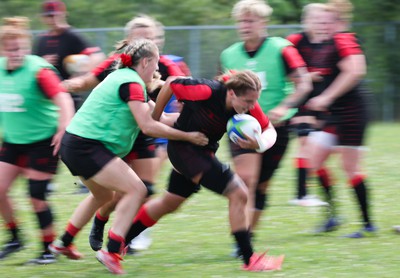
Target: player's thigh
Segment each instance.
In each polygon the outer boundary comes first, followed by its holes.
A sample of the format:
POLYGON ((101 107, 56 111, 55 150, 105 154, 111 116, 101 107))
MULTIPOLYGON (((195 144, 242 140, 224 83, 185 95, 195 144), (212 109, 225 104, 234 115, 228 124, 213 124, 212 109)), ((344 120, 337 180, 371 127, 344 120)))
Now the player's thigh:
POLYGON ((108 189, 123 193, 141 192, 144 196, 147 190, 145 186, 136 173, 119 157, 115 157, 110 161, 97 173, 89 179, 108 189))
POLYGON ((259 174, 260 170, 261 160, 261 155, 258 153, 246 153, 235 156, 232 160, 233 160, 233 162, 235 171, 242 179, 247 180, 252 178, 254 179, 258 179, 259 174))
POLYGON ((145 181, 154 182, 156 172, 159 161, 160 160, 156 157, 151 157, 153 158, 135 159, 131 161, 130 162, 130 166, 139 177, 141 180, 145 181))
POLYGON ((19 174, 21 169, 18 166, 1 161, 0 162, 0 194, 2 194, 6 193, 11 186, 13 182, 17 177, 19 174))

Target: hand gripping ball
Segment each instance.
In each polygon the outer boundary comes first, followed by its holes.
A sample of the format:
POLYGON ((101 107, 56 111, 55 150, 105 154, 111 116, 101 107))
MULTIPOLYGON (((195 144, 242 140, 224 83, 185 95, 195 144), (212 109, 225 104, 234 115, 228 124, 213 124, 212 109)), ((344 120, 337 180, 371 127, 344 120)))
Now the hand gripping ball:
POLYGON ((246 139, 245 135, 246 135, 255 139, 256 135, 261 133, 261 127, 257 119, 252 116, 248 114, 237 114, 230 118, 227 124, 227 133, 231 141, 237 143, 237 138, 246 139))

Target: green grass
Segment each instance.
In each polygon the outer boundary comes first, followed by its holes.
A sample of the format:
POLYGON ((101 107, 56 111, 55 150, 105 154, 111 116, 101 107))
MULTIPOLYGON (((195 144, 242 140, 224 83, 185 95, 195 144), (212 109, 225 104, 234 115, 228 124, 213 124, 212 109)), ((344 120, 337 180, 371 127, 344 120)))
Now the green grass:
MULTIPOLYGON (((370 187, 373 217, 379 229, 378 236, 357 240, 340 238, 340 236, 356 230, 360 227, 358 213, 353 197, 353 193, 347 186, 337 158, 333 157, 329 163, 335 171, 337 196, 340 204, 339 211, 345 222, 339 231, 320 236, 312 235, 311 231, 323 218, 322 209, 290 206, 286 202, 294 196, 295 173, 292 162, 295 145, 293 141, 282 166, 275 177, 270 191, 269 206, 256 233, 255 244, 256 250, 263 251, 269 248, 272 255, 286 254, 283 271, 267 273, 247 273, 239 270, 241 262, 230 257, 232 241, 229 231, 226 200, 205 190, 193 197, 176 213, 163 218, 153 230, 154 242, 150 249, 139 256, 126 256, 123 265, 130 276, 141 277, 318 277, 400 277, 399 251, 400 236, 392 231, 392 225, 400 225, 399 188, 400 124, 375 124, 370 127, 364 164, 370 187)), ((62 257, 57 264, 42 266, 25 266, 24 262, 37 255, 40 247, 38 240, 37 226, 26 196, 25 182, 18 181, 11 193, 15 200, 27 245, 25 249, 0 263, 0 277, 108 277, 112 276, 96 260, 88 244, 87 239, 89 226, 84 229, 76 240, 76 245, 86 257, 81 261, 71 261, 62 257)), ((57 230, 61 232, 73 210, 84 196, 71 194, 76 190, 75 179, 62 167, 56 179, 57 191, 51 198, 57 218, 57 230)), ((157 185, 160 193, 164 188, 169 165, 167 165, 157 185)), ((223 145, 218 154, 222 160, 228 160, 226 149, 223 145)), ((3 229, 0 235, 0 242, 6 241, 6 234, 3 229)), ((315 185, 309 189, 313 195, 320 191, 315 185)))

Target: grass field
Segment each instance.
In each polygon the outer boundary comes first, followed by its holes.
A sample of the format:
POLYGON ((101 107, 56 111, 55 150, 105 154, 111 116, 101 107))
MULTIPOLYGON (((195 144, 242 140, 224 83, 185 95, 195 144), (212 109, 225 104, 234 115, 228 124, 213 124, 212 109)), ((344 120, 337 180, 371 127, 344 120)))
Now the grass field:
MULTIPOLYGON (((295 171, 292 167, 292 158, 295 145, 293 141, 282 166, 274 179, 270 192, 269 207, 256 234, 255 247, 257 251, 263 251, 269 248, 272 255, 286 254, 286 258, 281 271, 266 273, 248 273, 240 270, 241 262, 229 256, 233 242, 229 232, 227 216, 227 201, 203 189, 176 213, 163 218, 153 230, 154 242, 150 249, 137 256, 126 256, 123 264, 129 276, 136 277, 318 277, 400 277, 400 234, 395 234, 392 230, 393 225, 400 225, 400 124, 373 124, 369 131, 366 156, 364 165, 369 179, 373 216, 379 229, 377 236, 357 240, 341 238, 344 234, 355 231, 360 227, 358 213, 353 197, 353 192, 348 188, 336 158, 331 159, 330 164, 334 170, 337 183, 336 188, 340 206, 339 211, 345 224, 337 231, 317 237, 311 233, 315 226, 321 222, 323 215, 322 209, 291 206, 286 202, 294 196, 295 171)), ((25 184, 19 181, 14 187, 11 193, 15 200, 26 241, 26 248, 18 253, 0 263, 0 277, 112 277, 97 261, 87 242, 89 226, 85 228, 77 238, 76 245, 86 257, 81 261, 70 261, 65 258, 60 258, 58 263, 45 266, 28 266, 23 263, 37 255, 40 247, 35 219, 27 202, 25 184)), ((63 166, 56 179, 57 191, 51 196, 57 219, 57 230, 61 232, 73 210, 84 196, 73 194, 76 189, 75 180, 63 166)), ((159 192, 163 190, 169 165, 167 165, 157 185, 159 192)), ((228 161, 226 150, 223 145, 218 154, 222 160, 228 161)), ((310 193, 318 195, 319 189, 311 183, 310 193)), ((0 235, 0 242, 7 240, 3 229, 0 235)))

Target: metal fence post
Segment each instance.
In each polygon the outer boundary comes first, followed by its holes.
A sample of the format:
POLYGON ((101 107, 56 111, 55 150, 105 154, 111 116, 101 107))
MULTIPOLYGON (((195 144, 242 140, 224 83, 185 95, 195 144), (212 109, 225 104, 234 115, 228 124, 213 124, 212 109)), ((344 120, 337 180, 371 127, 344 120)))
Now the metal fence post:
POLYGON ((199 77, 201 66, 201 58, 200 60, 201 51, 200 46, 201 48, 201 30, 197 28, 195 28, 190 30, 189 41, 189 50, 190 48, 189 57, 189 61, 190 67, 192 74, 192 76, 196 76, 199 77))
MULTIPOLYGON (((383 91, 383 97, 382 118, 383 122, 393 122, 395 119, 395 108, 396 104, 395 97, 395 87, 394 80, 392 77, 396 78, 395 73, 388 73, 387 81, 384 86, 383 91)), ((396 25, 393 23, 387 23, 384 27, 384 40, 386 45, 394 45, 396 38, 396 25)))

